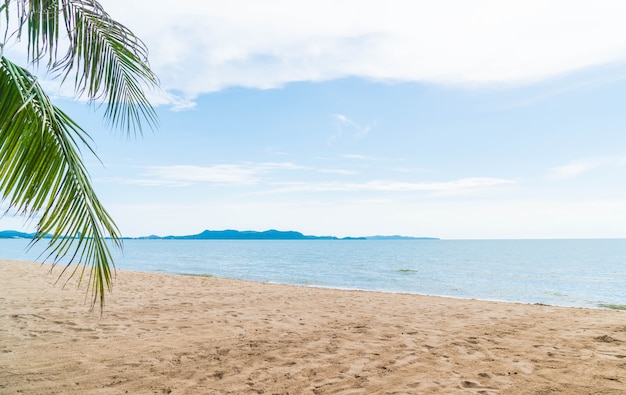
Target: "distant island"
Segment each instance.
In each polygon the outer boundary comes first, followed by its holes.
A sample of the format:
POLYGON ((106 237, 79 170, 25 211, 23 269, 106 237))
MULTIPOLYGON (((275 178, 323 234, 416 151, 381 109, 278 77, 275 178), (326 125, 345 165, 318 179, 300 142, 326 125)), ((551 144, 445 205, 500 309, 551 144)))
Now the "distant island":
MULTIPOLYGON (((319 236, 305 235, 299 232, 293 231, 279 231, 274 229, 265 231, 211 230, 206 230, 198 234, 193 235, 173 236, 159 236, 155 235, 136 237, 127 237, 123 239, 144 240, 439 240, 438 238, 426 237, 414 237, 394 235, 395 236, 380 236, 352 237, 319 236)), ((0 231, 0 239, 15 238, 25 238, 29 239, 33 238, 36 234, 7 230, 9 231, 0 231)))
MULTIPOLYGON (((327 240, 338 240, 339 238, 332 236, 310 236, 294 231, 287 231, 269 230, 260 232, 256 231, 220 230, 206 230, 198 234, 179 236, 157 236, 153 235, 144 237, 137 237, 132 239, 163 239, 186 240, 310 240, 314 239, 327 240)), ((345 238, 348 239, 360 239, 358 238, 345 238)))
MULTIPOLYGON (((35 233, 27 233, 11 230, 7 230, 3 231, 0 231, 0 239, 23 239, 21 238, 31 239, 37 234, 35 233)), ((51 236, 47 236, 45 237, 49 237, 51 236)))
POLYGON ((149 236, 133 238, 131 239, 162 239, 185 240, 440 240, 437 238, 424 237, 392 236, 377 236, 355 237, 345 237, 341 238, 333 236, 321 236, 305 235, 296 231, 281 231, 272 229, 265 231, 258 231, 218 230, 206 230, 198 234, 182 236, 149 236))

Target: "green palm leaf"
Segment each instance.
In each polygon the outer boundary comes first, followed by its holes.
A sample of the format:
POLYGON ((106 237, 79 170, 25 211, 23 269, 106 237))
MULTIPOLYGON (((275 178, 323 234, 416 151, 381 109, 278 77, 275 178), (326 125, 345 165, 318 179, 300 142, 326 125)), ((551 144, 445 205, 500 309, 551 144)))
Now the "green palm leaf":
MULTIPOLYGON (((88 288, 92 291, 94 304, 99 301, 103 308, 105 291, 110 290, 112 276, 110 265, 112 259, 106 238, 110 237, 119 245, 119 232, 109 215, 99 202, 91 186, 77 147, 78 140, 89 149, 84 131, 52 103, 34 77, 28 71, 1 57, 0 62, 0 151, 0 193, 10 206, 19 207, 22 213, 30 217, 41 213, 37 235, 38 240, 47 234, 52 234, 48 257, 56 263, 71 251, 70 261, 91 262, 88 288)), ((85 270, 83 265, 79 272, 81 281, 85 270)), ((74 273, 81 267, 76 265, 74 273)))
POLYGON ((147 64, 147 48, 131 31, 111 18, 95 0, 4 0, 0 5, 4 21, 0 18, 0 31, 4 30, 4 37, 0 44, 0 199, 29 218, 38 220, 38 229, 34 244, 48 234, 52 235, 45 258, 55 264, 66 262, 65 272, 73 263, 79 263, 70 271, 82 282, 88 268, 88 290, 92 291, 92 307, 98 302, 103 309, 106 291, 110 291, 114 266, 109 244, 121 248, 119 230, 96 196, 81 157, 80 146, 95 154, 89 145, 90 139, 83 129, 53 104, 33 75, 5 58, 2 51, 8 39, 21 40, 23 31, 27 32, 29 58, 36 64, 47 58, 47 67, 65 82, 73 82, 77 95, 84 95, 93 102, 106 105, 105 119, 114 127, 133 133, 140 132, 143 121, 152 127, 156 125, 156 115, 144 92, 159 83, 147 64), (11 18, 17 18, 16 31, 9 31, 11 18), (59 50, 65 51, 63 56, 58 55, 59 50))
POLYGON ((65 81, 70 75, 74 75, 74 85, 79 95, 86 95, 91 100, 106 103, 105 117, 114 127, 131 131, 141 131, 141 121, 145 120, 151 127, 156 125, 156 116, 154 110, 145 96, 144 91, 147 87, 158 85, 158 79, 150 69, 147 62, 148 47, 127 28, 111 18, 96 0, 45 0, 35 1, 19 0, 20 5, 18 9, 22 23, 28 26, 29 55, 36 63, 48 54, 48 66, 65 81), (59 31, 62 27, 69 41, 66 54, 59 60, 57 53, 59 46, 59 31))

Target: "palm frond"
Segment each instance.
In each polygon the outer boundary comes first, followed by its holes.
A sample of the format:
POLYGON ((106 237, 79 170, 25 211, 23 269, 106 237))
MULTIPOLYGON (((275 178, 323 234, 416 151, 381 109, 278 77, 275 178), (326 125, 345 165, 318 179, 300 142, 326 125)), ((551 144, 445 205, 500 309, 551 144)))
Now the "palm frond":
POLYGON ((89 138, 80 127, 52 103, 31 73, 0 56, 0 144, 0 198, 8 202, 10 206, 19 208, 22 214, 31 217, 41 213, 35 242, 48 234, 53 234, 46 259, 58 264, 63 257, 69 257, 66 269, 73 263, 83 263, 76 265, 72 274, 79 273, 79 282, 83 281, 86 266, 90 266, 87 286, 93 297, 92 306, 99 302, 100 308, 104 307, 105 292, 110 290, 114 265, 107 239, 120 246, 119 231, 110 216, 99 201, 91 185, 79 151, 79 143, 90 150, 89 138))
POLYGON ((60 71, 65 79, 74 69, 75 85, 80 93, 85 93, 90 99, 105 101, 106 105, 105 118, 109 120, 114 127, 125 130, 140 131, 140 122, 143 118, 153 127, 156 121, 156 115, 144 93, 145 86, 156 86, 158 82, 157 78, 149 68, 147 60, 148 50, 144 43, 139 39, 126 27, 112 19, 96 1, 88 0, 79 1, 64 1, 63 11, 66 28, 70 41, 69 50, 63 59, 55 65, 55 70, 60 71))
POLYGON ((47 56, 49 69, 59 75, 65 83, 71 75, 77 95, 84 95, 91 101, 105 104, 105 119, 115 128, 132 132, 141 132, 144 120, 151 128, 156 127, 157 119, 156 114, 145 94, 145 90, 158 86, 158 79, 149 66, 147 58, 148 52, 146 45, 130 30, 110 17, 96 0, 17 0, 17 11, 20 22, 19 33, 27 26, 29 55, 32 61, 38 63, 47 56), (67 50, 62 57, 58 55, 60 45, 64 43, 67 35, 67 50), (59 38, 63 29, 63 41, 59 38))

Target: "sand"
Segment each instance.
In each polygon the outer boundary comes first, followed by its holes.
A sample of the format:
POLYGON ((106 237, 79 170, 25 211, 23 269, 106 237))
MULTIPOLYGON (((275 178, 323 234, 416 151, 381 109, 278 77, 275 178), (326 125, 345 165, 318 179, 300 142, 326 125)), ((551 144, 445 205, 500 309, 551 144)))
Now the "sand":
POLYGON ((404 294, 337 290, 268 284, 225 279, 118 271, 116 281, 103 315, 84 304, 85 292, 74 285, 54 285, 59 271, 49 272, 49 266, 26 262, 0 261, 0 394, 448 394, 626 394, 626 312, 479 301, 404 294))

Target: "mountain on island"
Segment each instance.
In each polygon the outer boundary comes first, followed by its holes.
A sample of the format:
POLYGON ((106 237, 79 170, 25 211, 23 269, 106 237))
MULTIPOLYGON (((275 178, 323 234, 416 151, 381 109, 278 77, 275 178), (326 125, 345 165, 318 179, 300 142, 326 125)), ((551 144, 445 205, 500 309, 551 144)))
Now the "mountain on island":
POLYGON ((136 239, 161 239, 184 240, 439 240, 438 238, 424 237, 412 237, 395 235, 393 236, 378 236, 356 237, 345 237, 341 238, 333 236, 319 236, 305 235, 296 231, 279 231, 274 229, 260 232, 258 231, 218 230, 206 230, 198 234, 181 236, 166 236, 162 237, 153 235, 144 237, 139 237, 136 239))
POLYGON ((287 231, 269 230, 260 232, 256 231, 221 230, 220 231, 210 230, 206 230, 198 234, 179 236, 166 236, 162 237, 156 236, 139 237, 138 239, 162 239, 185 240, 311 240, 315 239, 320 240, 338 240, 339 238, 332 236, 313 236, 305 235, 299 232, 293 231, 287 231))
MULTIPOLYGON (((424 237, 412 237, 395 235, 391 236, 345 237, 341 238, 333 236, 319 236, 305 235, 296 231, 281 231, 272 229, 265 231, 258 231, 218 230, 206 230, 198 234, 193 235, 173 236, 162 236, 152 235, 125 239, 156 240, 257 240, 439 240, 438 238, 424 237)), ((0 239, 32 239, 36 233, 28 233, 11 230, 0 231, 0 239)), ((50 238, 49 234, 46 238, 50 238)))
POLYGON ((11 230, 6 230, 4 231, 0 231, 0 239, 8 239, 25 238, 32 239, 35 235, 35 233, 27 233, 11 230))

